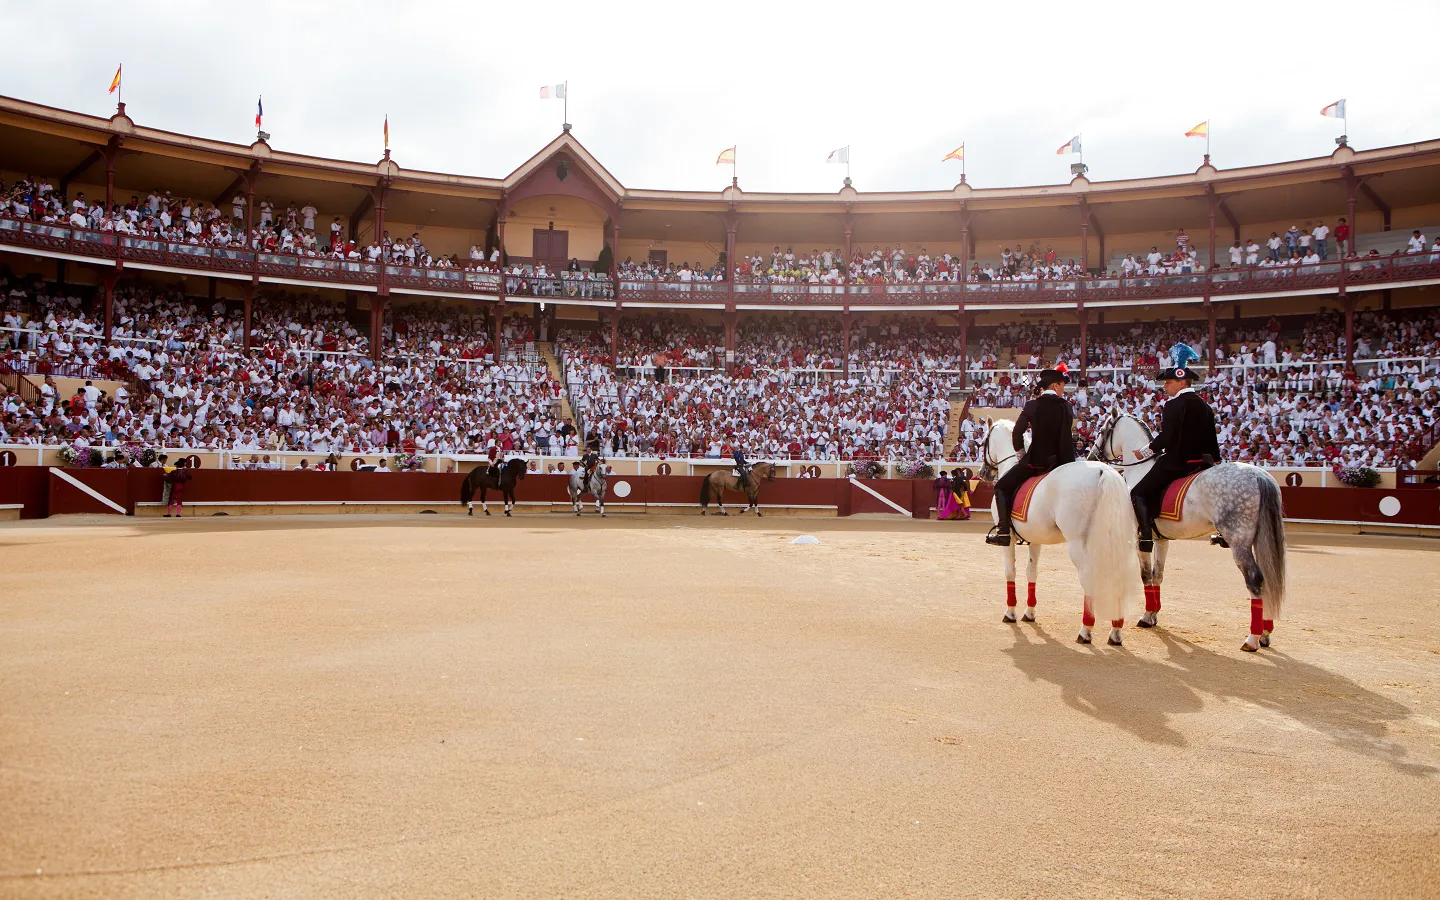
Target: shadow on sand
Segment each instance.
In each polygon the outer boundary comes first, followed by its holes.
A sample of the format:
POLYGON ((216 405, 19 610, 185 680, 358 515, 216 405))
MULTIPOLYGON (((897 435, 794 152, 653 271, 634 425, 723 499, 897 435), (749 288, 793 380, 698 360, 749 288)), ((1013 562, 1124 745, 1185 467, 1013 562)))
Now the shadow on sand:
POLYGON ((1272 649, 1256 654, 1223 655, 1158 629, 1152 630, 1168 651, 1163 660, 1145 660, 1127 652, 1094 646, 1086 648, 1058 640, 1038 626, 1015 627, 1015 644, 1004 651, 1029 679, 1052 683, 1061 689, 1064 702, 1071 708, 1132 733, 1150 743, 1185 746, 1185 737, 1170 724, 1173 716, 1201 711, 1208 697, 1246 702, 1290 719, 1326 737, 1338 747, 1385 762, 1403 774, 1424 777, 1440 777, 1440 768, 1407 760, 1407 751, 1388 737, 1389 727, 1410 718, 1411 710, 1344 677, 1272 649))

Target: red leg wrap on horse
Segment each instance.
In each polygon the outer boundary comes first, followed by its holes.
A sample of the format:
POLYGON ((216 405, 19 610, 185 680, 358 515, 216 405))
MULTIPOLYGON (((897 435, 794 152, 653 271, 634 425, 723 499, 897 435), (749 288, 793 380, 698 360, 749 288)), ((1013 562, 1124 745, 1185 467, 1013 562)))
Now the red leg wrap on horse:
POLYGON ((1251 618, 1250 633, 1255 636, 1260 636, 1263 632, 1263 600, 1259 598, 1252 598, 1251 603, 1251 618))
POLYGON ((1007 581, 1007 606, 1011 607, 1015 607, 1017 604, 1016 583, 1012 581, 1007 581))
POLYGON ((1153 586, 1154 594, 1154 611, 1159 612, 1161 609, 1161 586, 1158 585, 1153 586))
POLYGON ((1144 587, 1145 593, 1145 608, 1146 612, 1159 612, 1159 607, 1158 588, 1154 586, 1148 585, 1144 587))
POLYGON ((1123 628, 1124 624, 1124 618, 1111 620, 1112 627, 1118 629, 1123 628))
POLYGON ((1265 619, 1262 623, 1263 628, 1265 633, 1269 633, 1273 631, 1274 624, 1273 620, 1265 619))
POLYGON ((1096 621, 1092 611, 1090 599, 1085 597, 1082 619, 1082 624, 1087 627, 1093 627, 1096 621))
POLYGON ((1027 606, 1033 608, 1036 606, 1036 585, 1033 581, 1028 584, 1027 606))

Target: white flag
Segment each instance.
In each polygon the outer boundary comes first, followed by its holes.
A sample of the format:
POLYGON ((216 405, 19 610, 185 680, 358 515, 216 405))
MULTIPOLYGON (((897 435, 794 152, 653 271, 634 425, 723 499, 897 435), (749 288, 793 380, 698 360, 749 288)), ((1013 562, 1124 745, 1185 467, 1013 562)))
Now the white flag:
POLYGON ((826 161, 828 163, 850 164, 850 147, 847 146, 833 151, 828 157, 826 161))
POLYGON ((540 99, 565 99, 566 95, 566 83, 554 85, 548 85, 540 87, 540 99))

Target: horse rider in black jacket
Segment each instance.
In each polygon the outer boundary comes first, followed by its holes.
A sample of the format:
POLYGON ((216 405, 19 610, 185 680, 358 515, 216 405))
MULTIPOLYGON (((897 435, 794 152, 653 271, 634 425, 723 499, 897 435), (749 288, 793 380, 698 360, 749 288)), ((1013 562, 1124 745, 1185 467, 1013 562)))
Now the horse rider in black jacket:
POLYGON ((1020 457, 1017 462, 995 485, 997 524, 992 533, 986 537, 986 543, 999 546, 1009 546, 1011 539, 1011 506, 1016 491, 1025 480, 1075 460, 1076 456, 1072 434, 1073 414, 1069 403, 1063 396, 1064 385, 1069 381, 1064 366, 1042 371, 1036 382, 1042 393, 1028 402, 1017 419, 1013 434, 1013 448, 1020 457), (1024 435, 1027 430, 1031 432, 1031 443, 1027 453, 1024 448, 1024 435))
POLYGON ((1139 551, 1147 553, 1153 551, 1154 517, 1159 511, 1166 489, 1175 480, 1214 465, 1220 458, 1214 412, 1208 404, 1189 384, 1199 376, 1186 365, 1162 370, 1157 377, 1169 398, 1163 408, 1160 433, 1146 447, 1133 452, 1137 461, 1160 454, 1154 465, 1130 492, 1139 528, 1139 551))

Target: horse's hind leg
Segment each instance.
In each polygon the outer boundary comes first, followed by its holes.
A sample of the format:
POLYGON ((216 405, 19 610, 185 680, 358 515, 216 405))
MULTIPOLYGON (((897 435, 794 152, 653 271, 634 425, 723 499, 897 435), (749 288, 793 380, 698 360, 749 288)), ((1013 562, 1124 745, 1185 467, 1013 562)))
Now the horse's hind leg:
POLYGON ((486 500, 487 494, 486 489, 482 487, 480 491, 480 495, 483 513, 487 516, 492 515, 488 509, 488 504, 486 500))
POLYGON ((1141 556, 1141 571, 1145 597, 1145 611, 1137 623, 1139 627, 1146 628, 1154 627, 1158 621, 1158 614, 1161 608, 1161 588, 1169 541, 1156 534, 1155 539, 1155 550, 1147 565, 1145 554, 1141 556))
POLYGON ((1254 652, 1268 643, 1265 633, 1261 592, 1263 579, 1249 544, 1242 546, 1232 546, 1232 555, 1245 580, 1250 599, 1250 633, 1240 649, 1247 652, 1254 652))
POLYGON ((1025 611, 1021 618, 1022 621, 1034 623, 1035 618, 1037 600, 1036 593, 1036 586, 1041 549, 1041 545, 1033 543, 1029 545, 1027 567, 1027 603, 1025 611))

